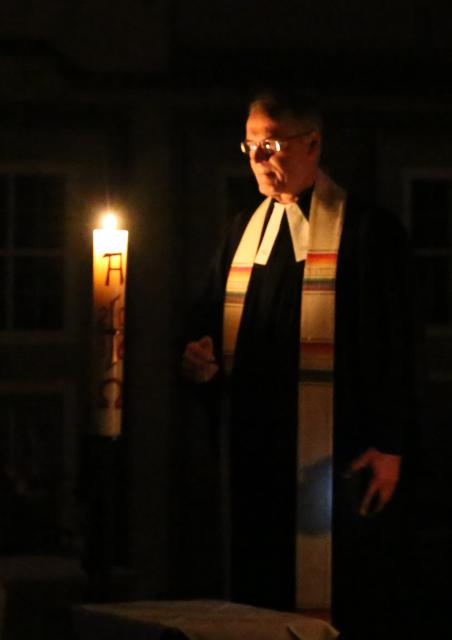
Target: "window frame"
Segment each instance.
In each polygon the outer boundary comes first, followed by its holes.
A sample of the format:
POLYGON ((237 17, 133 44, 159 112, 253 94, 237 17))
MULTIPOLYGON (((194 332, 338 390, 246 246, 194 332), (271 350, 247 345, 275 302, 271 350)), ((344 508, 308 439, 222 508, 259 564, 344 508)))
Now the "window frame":
MULTIPOLYGON (((70 168, 54 164, 28 164, 0 164, 0 174, 12 177, 29 175, 56 176, 61 176, 64 182, 63 187, 64 211, 66 231, 65 231, 61 248, 33 249, 15 249, 13 244, 11 223, 7 227, 8 239, 6 247, 0 247, 0 257, 5 256, 8 261, 18 257, 61 257, 63 272, 62 299, 62 323, 60 328, 47 330, 42 328, 30 329, 17 329, 12 326, 12 321, 14 289, 14 278, 7 278, 6 301, 7 306, 6 313, 6 327, 0 330, 0 343, 23 343, 27 344, 65 342, 68 336, 70 315, 69 286, 69 266, 68 261, 71 230, 69 225, 70 221, 70 199, 72 188, 72 172, 70 168)), ((10 204, 9 208, 8 217, 13 215, 10 204)))
MULTIPOLYGON (((409 231, 413 232, 412 183, 417 180, 445 180, 449 182, 451 191, 450 212, 452 217, 452 166, 419 166, 406 168, 403 174, 403 201, 404 221, 409 231)), ((449 258, 450 280, 451 284, 447 299, 452 300, 452 223, 451 225, 449 249, 432 249, 426 248, 418 250, 413 246, 414 260, 417 256, 430 257, 436 257, 441 255, 449 258)), ((427 323, 426 330, 427 337, 448 338, 452 338, 452 302, 449 302, 449 319, 448 323, 442 324, 427 323)))

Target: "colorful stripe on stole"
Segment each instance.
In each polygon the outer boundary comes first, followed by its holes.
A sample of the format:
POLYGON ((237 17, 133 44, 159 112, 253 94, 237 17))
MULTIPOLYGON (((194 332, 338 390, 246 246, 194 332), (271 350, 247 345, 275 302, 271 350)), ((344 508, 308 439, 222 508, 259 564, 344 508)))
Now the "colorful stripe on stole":
POLYGON ((246 296, 250 274, 252 270, 252 265, 235 265, 233 264, 230 270, 228 280, 228 284, 225 295, 225 304, 239 305, 243 305, 245 296, 246 296))
POLYGON ((303 355, 303 359, 309 364, 299 369, 299 382, 331 382, 333 378, 334 350, 334 345, 331 343, 321 343, 305 342, 301 344, 301 351, 303 355))
MULTIPOLYGON (((300 361, 299 382, 331 382, 334 363, 334 335, 325 340, 316 340, 302 339, 300 343, 300 361)), ((337 251, 319 251, 311 250, 308 254, 305 269, 303 285, 304 303, 308 305, 310 296, 321 295, 334 296, 335 290, 335 279, 337 259, 337 251)))
POLYGON ((302 290, 312 292, 331 292, 335 290, 335 274, 337 258, 337 252, 313 251, 308 253, 302 290))
POLYGON ((223 362, 225 370, 228 374, 232 371, 235 349, 244 303, 253 266, 252 264, 239 264, 232 264, 229 273, 225 295, 224 306, 228 316, 229 322, 225 324, 224 330, 223 351, 223 362))

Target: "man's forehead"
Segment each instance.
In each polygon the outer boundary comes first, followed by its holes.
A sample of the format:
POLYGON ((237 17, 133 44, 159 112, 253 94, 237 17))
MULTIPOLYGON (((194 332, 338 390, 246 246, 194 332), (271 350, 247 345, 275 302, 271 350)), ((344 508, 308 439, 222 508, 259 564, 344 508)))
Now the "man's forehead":
POLYGON ((246 132, 247 138, 259 137, 274 137, 278 135, 289 135, 295 132, 301 126, 294 119, 288 118, 271 118, 268 114, 261 110, 253 110, 249 115, 246 124, 246 132))

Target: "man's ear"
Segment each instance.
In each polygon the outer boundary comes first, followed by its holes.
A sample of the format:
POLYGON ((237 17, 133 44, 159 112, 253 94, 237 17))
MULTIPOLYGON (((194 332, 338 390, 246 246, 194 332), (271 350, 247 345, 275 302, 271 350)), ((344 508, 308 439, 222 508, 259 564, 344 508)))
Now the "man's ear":
POLYGON ((309 148, 312 150, 317 149, 315 148, 320 148, 321 138, 320 133, 317 131, 313 131, 311 135, 312 136, 311 140, 309 144, 309 148))
POLYGON ((311 132, 311 138, 308 144, 309 154, 315 156, 319 157, 321 153, 321 134, 319 130, 315 130, 311 132))

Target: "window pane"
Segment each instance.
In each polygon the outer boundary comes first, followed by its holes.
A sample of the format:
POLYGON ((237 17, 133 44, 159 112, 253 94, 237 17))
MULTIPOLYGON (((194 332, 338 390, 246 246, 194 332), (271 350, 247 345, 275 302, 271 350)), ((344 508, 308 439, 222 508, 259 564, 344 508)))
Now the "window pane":
POLYGON ((412 182, 412 203, 413 223, 412 230, 414 245, 418 248, 446 248, 450 246, 450 181, 442 179, 435 180, 419 179, 412 182))
POLYGON ((430 324, 440 325, 447 324, 450 320, 450 294, 452 285, 450 268, 449 264, 451 259, 447 256, 443 256, 435 257, 430 256, 426 257, 417 257, 416 262, 416 275, 417 295, 424 311, 426 317, 425 320, 430 324))
POLYGON ((64 180, 63 176, 38 175, 21 175, 14 178, 14 242, 16 248, 58 248, 64 245, 64 180))
POLYGON ((29 329, 53 330, 63 328, 63 290, 64 276, 63 271, 64 263, 61 257, 29 257, 25 258, 16 258, 15 263, 14 296, 14 329, 29 329))
POLYGON ((8 203, 8 180, 6 175, 0 174, 0 248, 5 248, 7 244, 7 234, 8 230, 7 225, 8 217, 7 219, 8 209, 7 211, 8 203))

